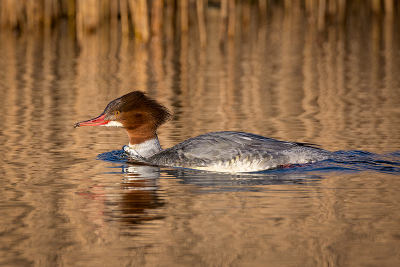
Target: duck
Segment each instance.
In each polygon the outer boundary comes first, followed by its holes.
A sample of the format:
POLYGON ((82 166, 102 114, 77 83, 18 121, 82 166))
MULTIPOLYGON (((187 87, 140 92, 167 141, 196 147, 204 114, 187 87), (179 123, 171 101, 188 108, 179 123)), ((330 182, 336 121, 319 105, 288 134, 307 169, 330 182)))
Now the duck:
POLYGON ((75 123, 73 127, 93 126, 122 127, 127 133, 129 140, 129 144, 123 147, 123 151, 134 161, 150 165, 191 169, 216 172, 235 173, 259 172, 278 168, 284 166, 315 162, 325 160, 333 157, 333 152, 322 149, 312 144, 278 140, 251 133, 232 131, 223 131, 206 133, 186 140, 170 148, 162 149, 157 134, 158 127, 170 119, 171 113, 165 106, 140 91, 133 91, 110 102, 99 116, 92 119, 75 123))

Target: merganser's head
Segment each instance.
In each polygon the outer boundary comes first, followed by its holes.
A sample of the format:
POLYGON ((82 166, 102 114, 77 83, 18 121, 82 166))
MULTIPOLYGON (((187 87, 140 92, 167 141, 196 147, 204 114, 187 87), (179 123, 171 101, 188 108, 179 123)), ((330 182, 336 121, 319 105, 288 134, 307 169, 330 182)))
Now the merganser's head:
POLYGON ((138 144, 151 139, 156 138, 156 131, 159 126, 167 121, 170 116, 169 110, 154 100, 148 97, 142 91, 134 91, 110 102, 101 115, 93 119, 76 123, 73 128, 83 126, 110 126, 123 127, 126 131, 129 137, 129 144, 138 144))

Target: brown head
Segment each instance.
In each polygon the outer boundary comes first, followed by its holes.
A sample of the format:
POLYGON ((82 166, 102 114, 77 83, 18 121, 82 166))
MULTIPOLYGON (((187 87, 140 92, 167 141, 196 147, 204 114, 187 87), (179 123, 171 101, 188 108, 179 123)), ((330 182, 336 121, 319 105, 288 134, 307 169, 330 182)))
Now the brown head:
POLYGON ((129 144, 138 144, 151 139, 156 138, 156 131, 158 127, 169 119, 170 113, 168 109, 154 100, 148 97, 142 91, 134 91, 116 99, 109 103, 101 115, 93 119, 81 122, 75 124, 74 127, 85 126, 116 126, 123 127, 126 131, 129 137, 129 144))

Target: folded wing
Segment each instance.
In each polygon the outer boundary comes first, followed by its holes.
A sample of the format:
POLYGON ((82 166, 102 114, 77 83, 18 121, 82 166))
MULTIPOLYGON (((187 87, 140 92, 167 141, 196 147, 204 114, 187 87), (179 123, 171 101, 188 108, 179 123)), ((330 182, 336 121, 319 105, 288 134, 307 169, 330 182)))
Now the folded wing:
POLYGON ((236 172, 248 172, 259 171, 276 167, 280 165, 312 162, 328 158, 331 152, 314 147, 307 144, 291 142, 281 141, 253 134, 238 132, 215 132, 198 136, 187 140, 171 148, 162 151, 148 158, 149 163, 160 165, 217 171, 236 172))

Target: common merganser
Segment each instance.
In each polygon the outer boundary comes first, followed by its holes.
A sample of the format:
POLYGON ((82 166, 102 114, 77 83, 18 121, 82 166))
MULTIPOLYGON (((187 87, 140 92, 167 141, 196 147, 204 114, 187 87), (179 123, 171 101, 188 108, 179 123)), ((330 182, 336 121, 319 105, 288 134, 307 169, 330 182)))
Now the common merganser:
POLYGON ((177 167, 210 171, 234 173, 241 172, 255 172, 275 168, 282 165, 308 163, 324 160, 333 157, 333 152, 314 147, 309 144, 276 140, 258 135, 249 133, 228 131, 207 133, 187 140, 167 149, 162 149, 159 142, 156 131, 159 126, 167 121, 171 115, 168 109, 156 101, 150 98, 140 91, 134 91, 110 102, 101 115, 93 119, 76 123, 73 127, 86 126, 110 126, 123 127, 128 135, 130 144, 122 149, 134 160, 152 165, 177 167))

